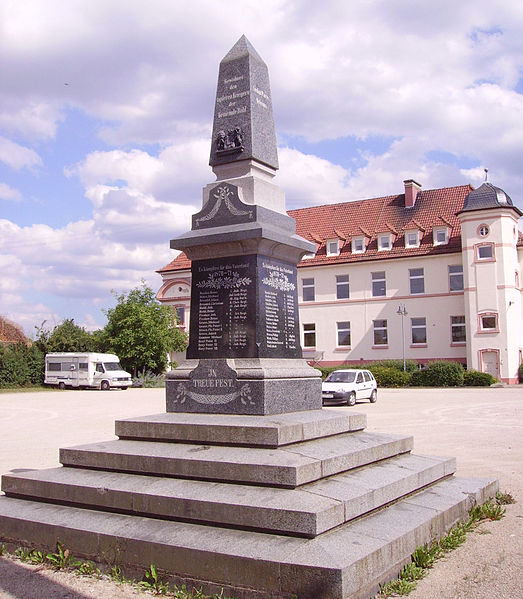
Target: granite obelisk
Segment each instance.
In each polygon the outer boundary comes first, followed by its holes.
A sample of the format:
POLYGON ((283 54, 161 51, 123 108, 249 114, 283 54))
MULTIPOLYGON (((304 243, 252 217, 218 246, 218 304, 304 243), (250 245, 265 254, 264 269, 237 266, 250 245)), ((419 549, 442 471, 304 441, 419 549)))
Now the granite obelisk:
POLYGON ((314 245, 297 235, 294 220, 286 215, 284 193, 271 181, 278 167, 277 153, 268 70, 266 65, 244 35, 220 63, 213 128, 210 163, 218 180, 203 189, 203 209, 192 217, 192 230, 171 242, 171 248, 183 250, 192 261, 190 336, 186 362, 167 376, 167 412, 198 412, 264 415, 321 408, 321 385, 318 372, 308 366, 302 357, 299 332, 296 265, 305 253, 316 250, 314 245))

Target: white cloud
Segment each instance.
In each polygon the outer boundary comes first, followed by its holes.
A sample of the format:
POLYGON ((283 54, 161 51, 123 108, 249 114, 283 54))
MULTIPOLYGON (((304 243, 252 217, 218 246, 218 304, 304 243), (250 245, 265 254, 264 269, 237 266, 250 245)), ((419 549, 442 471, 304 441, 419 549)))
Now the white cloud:
POLYGON ((20 201, 22 196, 19 191, 11 187, 4 183, 0 182, 0 199, 11 201, 20 201))
POLYGON ((39 155, 34 150, 20 145, 4 137, 0 137, 0 161, 3 162, 11 168, 17 170, 25 167, 32 168, 30 167, 42 166, 42 161, 39 155))

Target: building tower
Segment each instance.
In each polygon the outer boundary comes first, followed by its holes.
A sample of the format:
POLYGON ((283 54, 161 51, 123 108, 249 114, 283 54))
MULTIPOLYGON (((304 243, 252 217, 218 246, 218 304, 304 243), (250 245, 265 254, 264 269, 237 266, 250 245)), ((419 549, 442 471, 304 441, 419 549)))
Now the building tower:
POLYGON ((461 225, 464 283, 465 312, 467 327, 467 367, 489 373, 506 383, 515 383, 518 379, 517 371, 521 360, 521 345, 522 315, 519 266, 517 253, 518 231, 518 220, 522 213, 503 190, 487 182, 467 195, 462 209, 458 214, 461 225))

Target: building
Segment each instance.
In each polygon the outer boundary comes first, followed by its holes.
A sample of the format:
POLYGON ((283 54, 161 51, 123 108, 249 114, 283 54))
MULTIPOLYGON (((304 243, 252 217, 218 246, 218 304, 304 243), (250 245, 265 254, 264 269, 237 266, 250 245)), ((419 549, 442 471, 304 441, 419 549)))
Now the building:
MULTIPOLYGON (((297 221, 297 233, 318 245, 316 254, 305 255, 298 266, 299 304, 303 353, 306 358, 323 365, 336 365, 406 357, 422 364, 438 359, 459 361, 468 367, 487 372, 506 382, 517 383, 517 370, 523 359, 523 323, 521 274, 523 263, 523 237, 517 228, 521 212, 503 190, 487 182, 476 189, 469 185, 423 191, 416 181, 406 180, 403 194, 292 210, 287 213, 297 221)), ((164 280, 157 296, 158 300, 175 306, 184 328, 189 322, 191 272, 189 260, 182 254, 158 271, 164 280)))

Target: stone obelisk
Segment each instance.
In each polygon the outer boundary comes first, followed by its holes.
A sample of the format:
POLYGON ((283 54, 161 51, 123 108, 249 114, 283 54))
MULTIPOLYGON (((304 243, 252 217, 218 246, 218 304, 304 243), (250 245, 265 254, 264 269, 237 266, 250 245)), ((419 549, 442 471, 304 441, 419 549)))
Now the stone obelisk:
POLYGON ((284 192, 271 181, 278 167, 277 152, 268 69, 248 40, 243 35, 220 63, 213 128, 210 162, 217 180, 204 188, 202 210, 193 216, 191 231, 171 241, 171 248, 183 250, 192 261, 190 336, 186 362, 167 376, 167 412, 196 412, 264 415, 321 408, 321 384, 318 371, 310 368, 302 358, 299 333, 296 265, 304 254, 315 250, 314 245, 296 234, 295 221, 286 215, 284 192))

